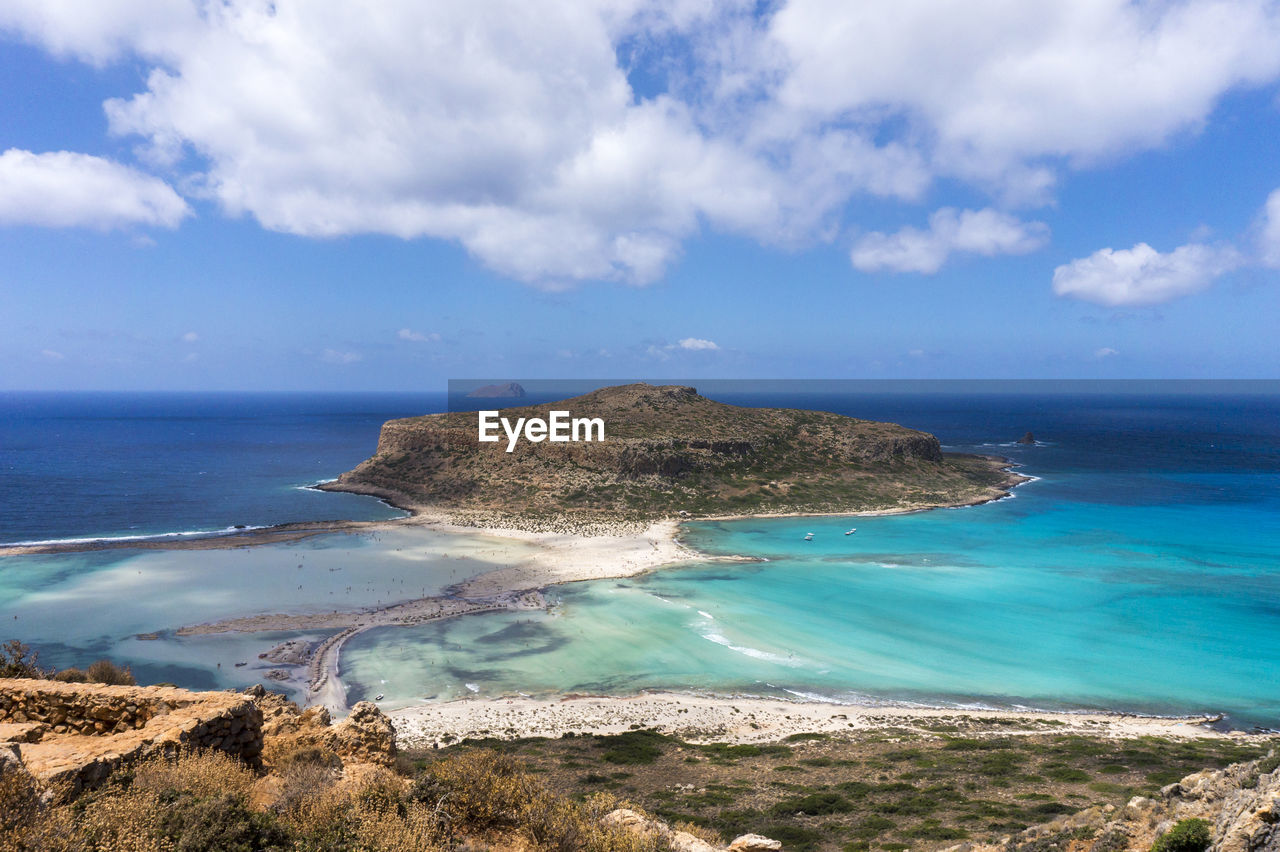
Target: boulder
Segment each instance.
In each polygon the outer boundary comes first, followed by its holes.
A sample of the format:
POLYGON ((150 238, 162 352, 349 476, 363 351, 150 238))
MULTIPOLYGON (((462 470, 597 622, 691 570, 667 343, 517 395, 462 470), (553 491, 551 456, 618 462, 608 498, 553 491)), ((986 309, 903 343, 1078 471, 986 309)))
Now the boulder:
POLYGON ((388 717, 371 702, 363 701, 357 703, 346 720, 333 728, 335 738, 334 751, 346 761, 373 763, 388 766, 393 765, 398 752, 396 742, 396 730, 388 717))
POLYGON ((756 834, 745 834, 734 839, 728 848, 732 852, 773 852, 781 849, 782 845, 780 841, 775 840, 756 834))
POLYGON ((1241 789, 1226 802, 1218 816, 1214 831, 1216 840, 1210 852, 1280 852, 1280 771, 1260 776, 1254 789, 1241 789))

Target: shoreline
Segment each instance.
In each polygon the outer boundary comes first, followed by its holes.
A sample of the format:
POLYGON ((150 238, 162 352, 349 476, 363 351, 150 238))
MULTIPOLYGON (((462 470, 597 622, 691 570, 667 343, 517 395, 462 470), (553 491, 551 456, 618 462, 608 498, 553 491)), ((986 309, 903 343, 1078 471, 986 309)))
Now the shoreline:
POLYGON ((247 525, 208 531, 179 531, 129 536, 107 536, 24 542, 0 543, 0 557, 122 550, 193 550, 226 549, 292 542, 324 534, 370 532, 405 526, 424 526, 446 532, 516 538, 549 534, 568 535, 580 538, 607 538, 642 532, 658 524, 808 517, 870 517, 917 513, 935 509, 968 508, 1014 497, 1013 489, 1039 478, 1013 472, 1017 464, 1003 456, 969 453, 1000 463, 1007 480, 993 488, 1003 493, 952 503, 909 503, 889 508, 846 511, 793 511, 700 516, 679 516, 632 521, 615 518, 583 521, 562 517, 552 521, 528 518, 487 510, 456 510, 414 503, 398 492, 358 483, 344 483, 335 478, 297 488, 355 494, 376 498, 392 509, 408 513, 405 517, 366 521, 342 520, 299 521, 270 525, 247 525))
POLYGON ((568 695, 545 699, 518 697, 487 699, 467 698, 388 711, 402 742, 412 747, 437 747, 467 739, 558 738, 567 734, 616 734, 643 727, 697 742, 761 743, 778 741, 795 734, 852 734, 885 729, 908 729, 937 737, 939 725, 952 726, 966 736, 994 735, 1077 734, 1115 738, 1154 736, 1176 739, 1213 738, 1244 739, 1272 739, 1276 734, 1218 730, 1208 726, 1221 720, 1221 716, 1160 717, 1105 711, 1066 711, 949 708, 792 701, 751 697, 730 697, 658 691, 629 696, 568 695))
POLYGON ((291 542, 325 534, 350 534, 416 527, 444 533, 492 539, 498 548, 515 541, 535 546, 534 552, 462 581, 441 594, 374 607, 300 614, 264 613, 185 625, 174 631, 177 636, 319 630, 337 631, 311 650, 288 679, 302 686, 307 703, 321 703, 336 713, 349 709, 339 671, 342 646, 354 636, 379 627, 406 626, 432 620, 497 611, 514 611, 547 608, 541 590, 565 583, 636 576, 656 569, 693 562, 750 562, 754 557, 704 555, 679 541, 680 526, 686 522, 795 517, 863 517, 913 513, 931 509, 976 506, 1011 496, 1011 489, 1031 479, 1012 472, 1012 461, 991 456, 991 461, 1004 463, 1007 476, 1002 494, 955 504, 908 504, 893 508, 848 512, 804 512, 639 521, 550 522, 550 529, 528 529, 528 520, 496 513, 464 513, 417 505, 381 489, 345 486, 335 482, 318 483, 310 488, 368 494, 410 515, 381 521, 327 521, 292 523, 182 538, 66 541, 24 546, 0 546, 0 556, 119 549, 158 550, 226 549, 291 542))
POLYGON ((319 630, 339 631, 311 650, 304 662, 295 665, 305 672, 305 678, 290 678, 301 684, 308 704, 319 703, 340 714, 349 708, 340 675, 340 656, 343 645, 354 636, 375 628, 413 625, 433 620, 487 612, 545 609, 547 604, 540 590, 563 583, 633 576, 661 567, 695 561, 740 561, 732 557, 714 557, 697 552, 677 541, 678 521, 664 521, 652 524, 639 533, 619 531, 616 535, 585 536, 571 533, 550 533, 501 528, 466 527, 423 512, 412 518, 387 523, 401 529, 414 526, 434 531, 490 539, 498 544, 518 542, 536 545, 532 554, 466 579, 436 595, 376 607, 300 614, 265 613, 183 626, 174 632, 180 637, 232 632, 243 633, 319 630))

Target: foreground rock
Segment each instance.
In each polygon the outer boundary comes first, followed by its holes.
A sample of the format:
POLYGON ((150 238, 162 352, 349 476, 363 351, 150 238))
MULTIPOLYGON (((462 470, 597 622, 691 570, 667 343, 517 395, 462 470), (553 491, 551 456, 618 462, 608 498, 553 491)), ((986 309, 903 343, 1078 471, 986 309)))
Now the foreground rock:
POLYGON ((26 772, 53 795, 72 797, 101 783, 117 769, 157 755, 172 756, 184 751, 217 750, 237 757, 257 768, 301 747, 321 747, 345 763, 391 766, 397 753, 395 728, 375 706, 362 701, 346 721, 334 726, 325 710, 305 710, 258 685, 245 692, 196 692, 170 687, 109 686, 28 679, 0 679, 0 772, 26 772))
POLYGON ((619 808, 605 815, 602 819, 603 823, 621 828, 640 836, 654 837, 668 845, 673 852, 751 852, 776 852, 782 848, 781 842, 756 834, 746 834, 737 838, 726 847, 715 845, 687 831, 672 828, 665 823, 628 808, 619 808))

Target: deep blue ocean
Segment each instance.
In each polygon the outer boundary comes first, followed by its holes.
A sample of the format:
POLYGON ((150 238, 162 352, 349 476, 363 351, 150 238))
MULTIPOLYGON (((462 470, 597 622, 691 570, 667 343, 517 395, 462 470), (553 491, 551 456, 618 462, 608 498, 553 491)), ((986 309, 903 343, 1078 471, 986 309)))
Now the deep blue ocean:
MULTIPOLYGON (((362 633, 343 652, 343 677, 355 698, 378 691, 403 704, 427 698, 578 691, 624 693, 659 688, 841 700, 1110 709, 1157 713, 1225 712, 1236 725, 1280 725, 1280 385, 968 385, 961 389, 943 383, 927 387, 865 384, 835 393, 818 388, 749 393, 734 385, 707 394, 732 403, 824 409, 931 431, 949 450, 1004 454, 1037 479, 996 504, 894 517, 770 519, 686 525, 684 540, 707 553, 762 556, 763 563, 693 565, 629 579, 572 584, 552 591, 557 604, 550 613, 505 613, 362 633), (1030 430, 1036 445, 1014 443, 1030 430)), ((372 499, 304 490, 353 466, 372 452, 383 420, 444 409, 445 395, 12 395, 0 396, 0 542, 152 534, 320 519, 394 517, 397 512, 372 499)), ((183 566, 200 565, 201 591, 167 617, 160 601, 138 617, 111 622, 108 585, 135 575, 131 552, 0 558, 0 613, 25 639, 49 647, 51 663, 70 664, 81 654, 186 654, 166 663, 165 678, 198 686, 228 683, 231 653, 254 657, 248 641, 228 652, 133 640, 135 632, 189 623, 228 559, 250 574, 271 564, 267 547, 243 552, 136 556, 137 575, 181 586, 183 566), (75 599, 104 621, 100 628, 80 624, 75 641, 51 616, 75 599), (229 662, 215 673, 206 661, 218 653, 229 662)), ((318 540, 280 555, 281 571, 335 558, 316 583, 391 556, 370 541, 351 547, 318 540)), ((394 562, 378 566, 379 577, 397 577, 394 562)), ((229 598, 217 603, 228 612, 247 603, 229 598)))
POLYGON ((381 424, 388 419, 444 410, 444 394, 350 394, 0 393, 0 543, 223 530, 236 525, 257 526, 297 521, 342 519, 369 520, 397 517, 400 513, 371 498, 306 490, 305 486, 339 475, 374 453, 381 424))

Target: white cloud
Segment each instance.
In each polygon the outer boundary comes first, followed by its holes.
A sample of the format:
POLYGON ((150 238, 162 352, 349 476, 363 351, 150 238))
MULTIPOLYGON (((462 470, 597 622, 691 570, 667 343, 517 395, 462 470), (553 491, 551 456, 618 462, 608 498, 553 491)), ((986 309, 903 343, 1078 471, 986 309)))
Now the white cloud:
POLYGON ((988 256, 1007 254, 1024 254, 1042 247, 1048 239, 1048 228, 1042 222, 1025 222, 992 209, 958 211, 953 208, 943 208, 930 215, 928 231, 906 227, 892 234, 872 232, 860 237, 851 252, 851 261, 856 268, 865 272, 879 271, 936 273, 952 253, 970 253, 988 256))
POLYGON ((434 332, 426 333, 417 332, 407 328, 401 328, 397 334, 398 339, 414 342, 437 342, 442 338, 439 334, 434 332))
POLYGON ((1274 268, 1280 268, 1280 188, 1270 194, 1263 208, 1260 238, 1260 247, 1259 259, 1264 265, 1274 268))
POLYGON ((192 212, 186 203, 166 182, 115 162, 94 156, 64 151, 38 154, 18 149, 9 149, 0 155, 0 225, 33 225, 51 227, 86 227, 105 230, 132 225, 151 225, 173 228, 192 212))
POLYGON ((790 0, 770 22, 770 36, 785 57, 785 74, 777 94, 777 105, 811 121, 902 119, 928 135, 935 169, 964 177, 1036 184, 1050 178, 1035 161, 1043 157, 1089 158, 1162 144, 1173 132, 1195 127, 1207 117, 1224 90, 1271 81, 1280 70, 1280 9, 1266 0, 1200 0, 1152 4, 1099 0, 1068 3, 985 0, 940 6, 930 0, 900 0, 891 5, 847 3, 840 0, 790 0))
POLYGON ((187 331, 181 338, 184 342, 191 343, 197 342, 200 339, 198 333, 194 331, 187 331))
POLYGON ((337 350, 326 348, 321 354, 320 359, 326 363, 335 364, 349 364, 358 362, 363 360, 363 355, 354 351, 349 351, 337 350))
POLYGON ((40 354, 45 360, 53 362, 59 362, 65 360, 66 356, 62 353, 58 351, 49 349, 43 349, 40 354))
POLYGON ((1234 249, 1193 243, 1182 246, 1169 253, 1160 253, 1146 243, 1138 243, 1131 250, 1102 249, 1086 258, 1078 259, 1056 268, 1053 275, 1053 289, 1056 294, 1110 306, 1136 306, 1157 304, 1205 289, 1219 276, 1241 265, 1241 257, 1234 249))
POLYGON ((1116 349, 1109 347, 1103 347, 1098 349, 1093 353, 1095 358, 1101 360, 1118 355, 1120 353, 1116 349))
MULTIPOLYGON (((690 337, 681 340, 676 344, 680 349, 697 351, 716 350, 720 348, 716 343, 710 340, 690 337)), ((672 345, 667 348, 674 348, 672 345)))
MULTIPOLYGON (((1048 199, 1062 171, 1164 144, 1177 133, 1197 130, 1226 92, 1273 81, 1280 75, 1280 7, 1270 0, 1183 0, 1171 4, 1120 0, 849 3, 838 0, 783 0, 759 16, 758 4, 596 0, 559 4, 382 1, 376 4, 171 0, 8 0, 0 6, 0 27, 63 55, 99 64, 128 57, 149 68, 144 90, 105 105, 113 132, 140 141, 143 160, 174 171, 177 184, 215 200, 229 215, 251 215, 268 229, 314 237, 372 233, 454 240, 501 274, 553 287, 591 278, 642 283, 656 278, 678 257, 683 241, 706 228, 787 246, 838 238, 849 200, 868 195, 917 202, 937 178, 955 179, 1005 205, 1048 199), (659 97, 636 94, 627 82, 631 70, 668 88, 659 97)), ((948 250, 1001 253, 939 244, 935 237, 882 267, 920 269, 942 264, 948 250)), ((175 195, 166 220, 176 223, 186 208, 175 195)), ((884 238, 919 242, 919 231, 884 238)))

